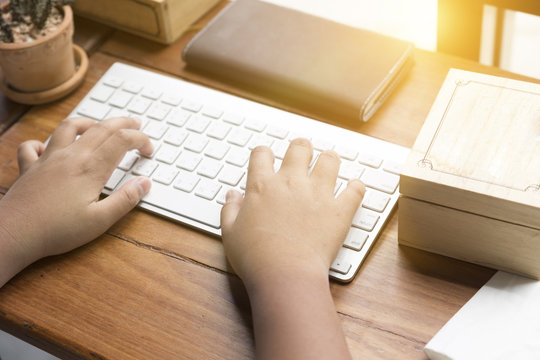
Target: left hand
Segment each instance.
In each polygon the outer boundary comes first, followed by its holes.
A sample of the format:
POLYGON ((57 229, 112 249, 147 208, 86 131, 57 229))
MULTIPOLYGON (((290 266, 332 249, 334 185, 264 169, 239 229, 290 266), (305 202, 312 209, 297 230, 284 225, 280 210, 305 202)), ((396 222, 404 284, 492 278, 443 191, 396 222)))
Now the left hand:
POLYGON ((18 152, 20 176, 0 202, 0 247, 1 251, 0 258, 9 262, 20 269, 40 258, 69 251, 97 237, 135 206, 149 190, 151 185, 149 179, 141 177, 132 179, 107 198, 99 200, 102 188, 128 149, 139 149, 142 153, 149 154, 154 150, 146 135, 138 131, 141 121, 130 118, 118 118, 106 120, 96 124, 93 120, 85 118, 65 119, 53 134, 47 147, 38 141, 28 141, 20 145, 18 152), (77 135, 81 135, 76 142, 77 135))

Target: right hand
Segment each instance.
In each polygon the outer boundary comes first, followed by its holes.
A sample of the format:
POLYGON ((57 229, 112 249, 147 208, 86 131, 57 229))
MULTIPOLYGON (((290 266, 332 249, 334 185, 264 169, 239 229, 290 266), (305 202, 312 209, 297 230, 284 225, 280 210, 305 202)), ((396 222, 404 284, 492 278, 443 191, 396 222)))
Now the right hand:
POLYGON ((292 141, 278 172, 274 173, 273 166, 274 156, 268 147, 257 147, 252 151, 249 165, 245 199, 237 191, 230 191, 227 195, 227 200, 222 210, 222 236, 228 259, 238 275, 248 283, 281 273, 295 277, 303 273, 307 274, 328 277, 328 270, 348 232, 354 215, 364 195, 365 187, 359 180, 351 180, 346 189, 336 198, 333 194, 340 164, 339 156, 334 151, 326 151, 321 153, 311 173, 307 175, 313 152, 312 144, 307 139, 297 139, 292 141))

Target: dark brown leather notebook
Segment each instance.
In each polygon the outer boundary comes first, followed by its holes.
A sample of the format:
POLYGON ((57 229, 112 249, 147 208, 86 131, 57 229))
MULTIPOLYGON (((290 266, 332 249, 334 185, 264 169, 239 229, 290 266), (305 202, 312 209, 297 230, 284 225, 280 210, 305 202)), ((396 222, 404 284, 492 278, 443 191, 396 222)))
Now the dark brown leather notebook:
POLYGON ((236 0, 230 4, 210 23, 194 37, 184 50, 183 57, 189 68, 193 68, 249 88, 262 95, 283 103, 334 116, 367 121, 381 104, 412 63, 413 46, 409 43, 369 31, 351 27, 301 12, 256 0, 236 0))

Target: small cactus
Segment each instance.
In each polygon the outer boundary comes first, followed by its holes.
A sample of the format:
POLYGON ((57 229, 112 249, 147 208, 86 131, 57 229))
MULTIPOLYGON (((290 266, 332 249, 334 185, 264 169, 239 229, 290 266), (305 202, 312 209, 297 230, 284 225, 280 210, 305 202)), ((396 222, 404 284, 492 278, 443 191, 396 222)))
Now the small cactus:
POLYGON ((14 41, 13 31, 13 27, 23 23, 30 25, 40 30, 44 27, 54 7, 59 7, 73 4, 75 0, 10 0, 8 7, 8 13, 11 14, 11 20, 7 21, 0 13, 0 41, 10 43, 14 41))
POLYGON ((0 40, 7 43, 11 43, 14 41, 13 32, 11 28, 4 20, 2 16, 0 16, 0 40))

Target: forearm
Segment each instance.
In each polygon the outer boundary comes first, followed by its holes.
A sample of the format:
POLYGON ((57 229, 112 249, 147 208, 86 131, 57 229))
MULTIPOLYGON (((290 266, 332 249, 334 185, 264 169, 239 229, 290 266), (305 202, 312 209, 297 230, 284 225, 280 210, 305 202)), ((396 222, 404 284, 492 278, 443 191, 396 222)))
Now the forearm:
POLYGON ((329 288, 327 273, 297 277, 294 273, 272 275, 265 279, 259 280, 259 284, 247 285, 253 313, 257 358, 262 359, 350 359, 350 355, 334 305, 329 288))

